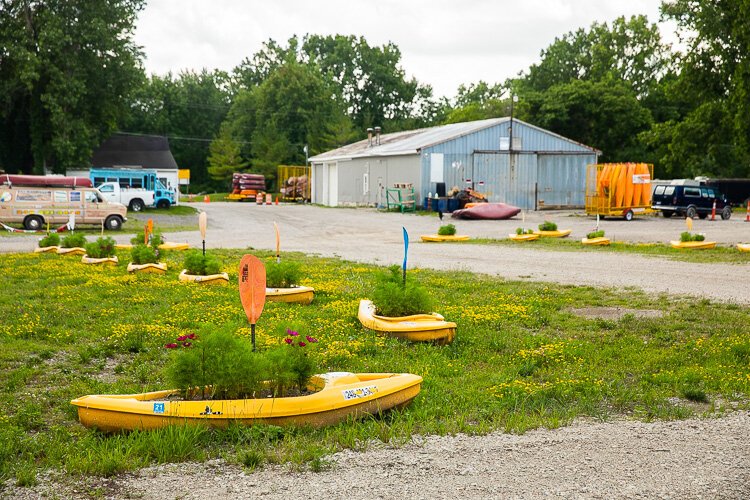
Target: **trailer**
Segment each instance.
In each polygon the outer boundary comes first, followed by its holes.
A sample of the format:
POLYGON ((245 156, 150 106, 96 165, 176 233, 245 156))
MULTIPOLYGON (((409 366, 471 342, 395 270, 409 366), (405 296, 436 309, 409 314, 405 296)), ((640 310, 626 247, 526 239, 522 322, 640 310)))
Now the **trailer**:
POLYGON ((237 201, 257 201, 257 197, 265 197, 266 187, 265 177, 261 174, 253 174, 249 173, 235 172, 232 179, 232 190, 226 199, 237 201))
POLYGON ((602 217, 621 217, 628 221, 632 220, 634 216, 654 213, 651 207, 651 180, 653 176, 653 165, 642 163, 610 163, 608 164, 591 164, 587 166, 585 207, 587 215, 598 215, 602 217))
POLYGON ((91 168, 89 176, 94 185, 98 186, 108 182, 116 182, 122 189, 143 189, 153 192, 153 206, 157 208, 168 208, 176 203, 175 193, 164 185, 158 178, 156 170, 152 170, 135 168, 91 168))

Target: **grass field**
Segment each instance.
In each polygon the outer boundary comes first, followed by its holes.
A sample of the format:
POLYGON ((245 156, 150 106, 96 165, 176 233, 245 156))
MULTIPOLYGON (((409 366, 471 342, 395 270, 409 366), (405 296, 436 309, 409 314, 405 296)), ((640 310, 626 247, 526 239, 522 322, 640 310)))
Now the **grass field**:
POLYGON ((107 436, 81 427, 69 400, 85 394, 138 392, 165 388, 164 369, 172 352, 162 346, 182 334, 199 332, 214 325, 233 325, 239 335, 250 335, 235 283, 241 251, 216 251, 233 283, 220 288, 177 283, 181 254, 166 255, 170 271, 164 276, 126 274, 127 252, 121 252, 118 267, 87 267, 74 257, 40 254, 5 254, 0 327, 0 479, 13 478, 18 485, 33 485, 40 470, 51 467, 73 474, 108 475, 150 464, 222 457, 252 469, 268 462, 288 462, 316 470, 326 466, 325 455, 343 448, 365 449, 372 440, 406 442, 413 434, 482 433, 498 430, 521 432, 541 426, 557 427, 579 417, 603 420, 615 418, 670 419, 750 407, 750 311, 745 307, 615 290, 516 282, 468 273, 409 270, 409 278, 428 286, 439 305, 437 311, 458 324, 457 341, 446 347, 409 344, 366 331, 355 318, 359 299, 369 296, 376 267, 294 254, 282 256, 301 262, 306 277, 302 283, 316 288, 316 299, 310 307, 267 302, 257 330, 260 349, 280 343, 288 326, 318 338, 319 371, 411 372, 425 377, 421 395, 405 410, 323 429, 233 426, 224 432, 199 428, 178 428, 107 436), (574 313, 573 308, 625 307, 633 311, 621 317, 585 317, 574 313), (660 317, 639 317, 643 310, 657 311, 660 317))

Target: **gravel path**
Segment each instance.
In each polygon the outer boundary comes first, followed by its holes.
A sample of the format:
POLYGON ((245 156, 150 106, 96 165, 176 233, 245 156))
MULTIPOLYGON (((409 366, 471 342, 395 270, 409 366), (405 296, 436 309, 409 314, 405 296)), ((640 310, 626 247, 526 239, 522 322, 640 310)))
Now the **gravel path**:
MULTIPOLYGON (((738 411, 722 418, 649 423, 622 421, 601 424, 580 421, 561 429, 532 431, 521 436, 498 433, 487 436, 429 437, 401 448, 382 447, 362 453, 346 451, 331 457, 331 468, 319 473, 293 471, 276 465, 250 474, 222 462, 160 466, 113 478, 75 481, 65 477, 50 476, 31 489, 8 488, 1 493, 9 498, 88 498, 101 494, 108 498, 326 498, 333 499, 408 498, 533 498, 545 496, 599 498, 750 498, 750 413, 738 411)), ((649 292, 693 296, 750 305, 750 265, 696 264, 628 254, 544 251, 526 247, 418 243, 419 234, 434 234, 440 224, 434 217, 303 206, 257 206, 233 203, 195 204, 209 215, 207 247, 272 249, 275 245, 273 222, 279 223, 283 251, 295 251, 382 264, 400 263, 403 257, 402 226, 412 235, 408 262, 412 266, 465 270, 514 278, 582 285, 640 288, 649 292)), ((541 212, 508 221, 454 221, 460 233, 475 237, 502 238, 519 226, 534 227, 544 219, 556 221, 561 229, 572 228, 574 238, 580 238, 594 226, 592 219, 565 212, 541 212)), ((604 220, 600 226, 615 240, 667 243, 685 229, 684 220, 647 218, 630 222, 604 220)), ((695 229, 726 245, 750 240, 750 225, 736 217, 728 221, 695 221, 695 229)), ((37 240, 33 237, 0 238, 0 252, 32 250, 37 240)), ((197 231, 168 234, 168 240, 201 245, 197 231)), ((117 234, 118 243, 129 241, 129 234, 117 234)))
POLYGON ((5 491, 7 498, 91 498, 91 491, 106 498, 185 499, 230 498, 299 499, 457 499, 563 497, 568 498, 750 498, 750 413, 736 412, 722 418, 647 423, 630 421, 607 423, 577 422, 570 426, 553 430, 538 430, 519 435, 496 433, 485 436, 432 436, 400 448, 377 445, 365 452, 344 451, 330 457, 330 466, 321 472, 295 471, 288 466, 271 466, 251 473, 218 460, 202 464, 175 464, 153 467, 111 479, 97 479, 80 482, 51 481, 31 489, 11 488, 5 491))

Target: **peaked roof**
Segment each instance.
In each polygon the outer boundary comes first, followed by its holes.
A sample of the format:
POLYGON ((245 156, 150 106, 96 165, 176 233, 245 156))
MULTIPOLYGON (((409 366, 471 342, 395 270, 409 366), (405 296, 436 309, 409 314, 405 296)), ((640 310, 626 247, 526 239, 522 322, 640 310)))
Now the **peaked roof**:
POLYGON ((179 169, 171 152, 167 138, 163 136, 115 134, 103 142, 93 153, 91 163, 93 167, 136 167, 153 169, 174 170, 179 169))
MULTIPOLYGON (((311 157, 309 161, 324 161, 348 159, 376 156, 390 156, 416 154, 422 149, 439 144, 488 128, 510 121, 509 117, 488 119, 468 122, 455 123, 420 129, 385 134, 381 135, 379 145, 368 146, 368 140, 366 139, 311 157)), ((514 118, 515 122, 593 151, 597 150, 549 131, 514 118)))

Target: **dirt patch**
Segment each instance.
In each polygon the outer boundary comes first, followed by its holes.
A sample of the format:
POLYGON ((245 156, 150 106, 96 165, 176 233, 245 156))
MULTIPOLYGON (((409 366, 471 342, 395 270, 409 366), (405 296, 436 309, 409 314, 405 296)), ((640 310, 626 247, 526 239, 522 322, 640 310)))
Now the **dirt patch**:
POLYGON ((618 320, 627 315, 631 315, 637 318, 659 318, 664 316, 664 311, 644 309, 636 309, 617 307, 588 307, 584 308, 572 308, 567 310, 578 316, 590 319, 594 319, 598 318, 612 320, 618 320))

